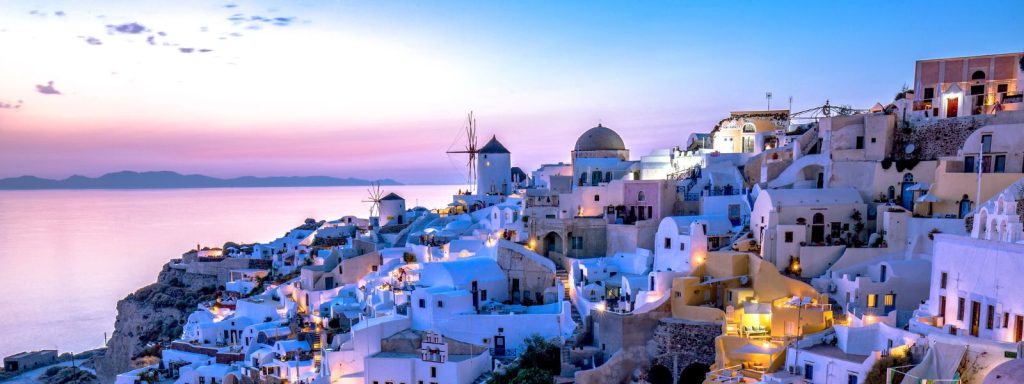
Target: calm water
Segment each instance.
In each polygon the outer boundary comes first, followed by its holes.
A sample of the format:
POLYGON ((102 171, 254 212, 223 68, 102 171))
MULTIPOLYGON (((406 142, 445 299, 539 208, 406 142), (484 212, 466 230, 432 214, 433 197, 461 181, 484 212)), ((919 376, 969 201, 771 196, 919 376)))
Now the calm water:
MULTIPOLYGON (((102 346, 105 333, 112 334, 116 313, 116 302, 131 292, 154 281, 163 263, 197 245, 221 246, 225 241, 262 242, 273 240, 308 217, 331 220, 351 213, 365 218, 369 206, 361 201, 367 196, 366 187, 321 187, 317 188, 290 188, 50 191, 0 191, 0 328, 0 357, 30 349, 57 348, 62 351, 80 351, 102 346)), ((398 186, 384 188, 385 193, 395 191, 407 199, 407 206, 444 207, 459 186, 398 186)))

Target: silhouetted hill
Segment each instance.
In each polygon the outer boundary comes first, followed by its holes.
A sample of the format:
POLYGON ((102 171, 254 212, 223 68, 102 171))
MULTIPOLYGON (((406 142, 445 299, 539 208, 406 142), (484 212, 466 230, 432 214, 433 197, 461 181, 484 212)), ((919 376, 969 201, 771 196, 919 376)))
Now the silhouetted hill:
MULTIPOLYGON (((326 186, 361 186, 370 184, 370 180, 351 178, 339 178, 323 176, 263 177, 249 176, 225 179, 201 175, 184 175, 169 171, 140 172, 123 171, 107 174, 94 178, 76 175, 62 180, 57 180, 28 176, 0 179, 0 190, 68 189, 158 189, 181 188, 235 188, 258 187, 303 187, 326 186)), ((400 185, 401 183, 391 179, 381 179, 381 185, 400 185)))

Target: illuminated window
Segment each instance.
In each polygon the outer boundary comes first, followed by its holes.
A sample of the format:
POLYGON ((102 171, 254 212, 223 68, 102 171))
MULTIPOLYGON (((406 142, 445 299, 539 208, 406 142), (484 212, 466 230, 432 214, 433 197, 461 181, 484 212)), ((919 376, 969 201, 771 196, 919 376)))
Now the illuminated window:
POLYGON ((877 294, 869 294, 867 297, 867 307, 872 308, 876 308, 877 306, 877 294))
POLYGON ((890 293, 883 296, 883 302, 886 307, 890 307, 894 306, 894 297, 895 295, 890 293))

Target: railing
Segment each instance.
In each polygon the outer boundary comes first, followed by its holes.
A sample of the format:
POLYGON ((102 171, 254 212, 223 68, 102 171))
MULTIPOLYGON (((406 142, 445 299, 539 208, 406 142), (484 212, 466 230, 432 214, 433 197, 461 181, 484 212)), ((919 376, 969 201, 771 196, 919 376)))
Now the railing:
POLYGON ((743 366, 739 365, 732 366, 712 371, 708 373, 706 377, 714 383, 726 384, 731 383, 741 383, 744 377, 740 372, 743 366))

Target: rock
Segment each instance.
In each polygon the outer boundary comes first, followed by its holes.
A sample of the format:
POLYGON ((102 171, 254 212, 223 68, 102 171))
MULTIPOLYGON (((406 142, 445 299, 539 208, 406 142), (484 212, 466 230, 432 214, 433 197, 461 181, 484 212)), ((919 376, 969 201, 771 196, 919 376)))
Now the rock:
POLYGON ((196 309, 199 303, 213 299, 217 284, 216 276, 188 273, 165 264, 155 283, 140 289, 116 303, 118 312, 115 323, 115 329, 108 342, 105 351, 96 354, 93 359, 99 379, 103 382, 112 382, 117 374, 133 369, 133 361, 145 354, 157 352, 158 348, 150 348, 154 343, 169 342, 181 336, 183 327, 189 314, 196 309))

